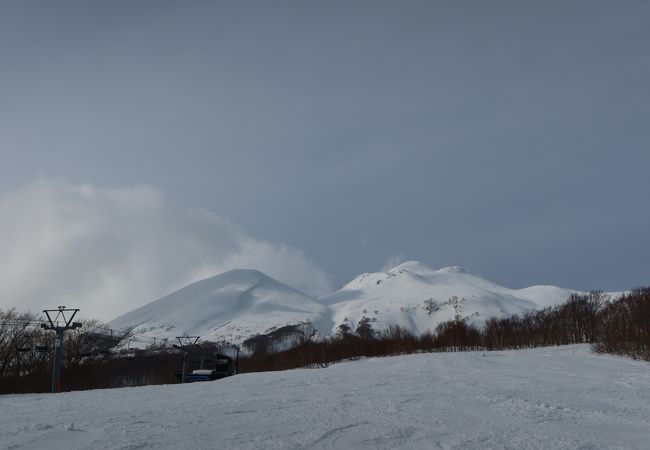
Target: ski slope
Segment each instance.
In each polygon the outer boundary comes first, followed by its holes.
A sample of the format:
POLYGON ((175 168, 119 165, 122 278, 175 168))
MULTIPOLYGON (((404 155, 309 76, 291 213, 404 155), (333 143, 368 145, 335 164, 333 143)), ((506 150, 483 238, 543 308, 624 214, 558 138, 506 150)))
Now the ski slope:
POLYGON ((650 363, 593 354, 586 344, 520 351, 425 354, 344 362, 326 368, 237 375, 227 379, 204 383, 91 391, 60 394, 11 395, 0 397, 0 449, 178 449, 182 448, 203 449, 438 449, 647 449, 650 442, 650 363))

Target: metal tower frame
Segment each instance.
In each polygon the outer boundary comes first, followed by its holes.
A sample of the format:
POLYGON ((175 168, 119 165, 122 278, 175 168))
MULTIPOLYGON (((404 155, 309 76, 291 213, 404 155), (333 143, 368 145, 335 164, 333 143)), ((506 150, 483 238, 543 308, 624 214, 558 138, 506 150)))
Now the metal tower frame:
POLYGON ((57 309, 47 310, 43 310, 47 318, 49 323, 42 323, 41 327, 46 330, 51 330, 56 332, 51 392, 54 393, 61 391, 61 371, 63 354, 64 336, 65 331, 82 327, 81 322, 72 322, 79 309, 70 309, 60 305, 57 309))

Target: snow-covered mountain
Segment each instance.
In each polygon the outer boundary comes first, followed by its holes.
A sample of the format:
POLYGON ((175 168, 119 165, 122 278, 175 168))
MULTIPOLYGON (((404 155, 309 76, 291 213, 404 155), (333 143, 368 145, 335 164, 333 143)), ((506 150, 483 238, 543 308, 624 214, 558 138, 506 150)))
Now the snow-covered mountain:
POLYGON ((331 309, 335 333, 341 324, 347 324, 353 331, 364 318, 376 330, 383 330, 392 325, 399 325, 417 334, 432 330, 441 322, 457 319, 462 319, 481 326, 488 318, 523 313, 564 302, 573 291, 552 286, 538 286, 516 290, 497 285, 457 266, 435 270, 419 262, 409 260, 385 272, 367 273, 359 276, 334 293, 324 297, 320 301, 331 309))
POLYGON ((134 328, 140 345, 152 343, 152 337, 172 339, 185 334, 201 336, 202 340, 227 341, 239 343, 254 335, 268 333, 287 325, 308 324, 322 336, 336 334, 343 323, 353 332, 361 323, 367 323, 376 331, 383 331, 391 325, 399 325, 418 335, 432 329, 442 322, 459 318, 481 326, 488 318, 523 313, 564 302, 573 291, 552 286, 537 286, 516 290, 497 285, 459 267, 451 267, 435 270, 419 262, 409 261, 384 272, 362 274, 333 293, 319 299, 314 299, 255 270, 236 269, 192 284, 160 299, 121 316, 109 323, 112 328, 134 328))
POLYGON ((120 329, 134 327, 134 333, 139 343, 151 343, 143 336, 175 340, 175 336, 190 335, 201 336, 202 340, 240 342, 253 335, 267 333, 279 327, 310 322, 321 328, 329 328, 329 309, 308 296, 256 270, 235 269, 189 285, 158 300, 138 308, 111 321, 109 325, 113 328, 120 329))

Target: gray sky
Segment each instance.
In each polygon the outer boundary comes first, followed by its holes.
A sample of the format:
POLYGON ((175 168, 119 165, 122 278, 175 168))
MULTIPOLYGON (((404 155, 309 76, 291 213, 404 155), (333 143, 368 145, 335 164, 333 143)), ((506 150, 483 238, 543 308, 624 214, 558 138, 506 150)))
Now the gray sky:
MULTIPOLYGON (((177 217, 202 207, 257 242, 281 244, 324 273, 334 288, 362 272, 379 270, 390 261, 417 259, 434 266, 458 264, 511 288, 546 283, 575 288, 623 289, 650 283, 650 177, 650 3, 645 1, 379 2, 202 2, 124 1, 34 2, 21 0, 0 2, 0 195, 4 196, 4 245, 17 241, 10 232, 25 223, 45 223, 32 208, 17 208, 18 198, 30 191, 34 206, 46 201, 51 190, 71 193, 83 182, 101 191, 154 189, 177 217)), ((84 265, 103 264, 92 251, 84 252, 84 265)), ((32 232, 37 238, 52 227, 36 226, 32 232)), ((74 224, 77 217, 54 208, 74 224)), ((32 258, 45 259, 43 249, 32 258)))

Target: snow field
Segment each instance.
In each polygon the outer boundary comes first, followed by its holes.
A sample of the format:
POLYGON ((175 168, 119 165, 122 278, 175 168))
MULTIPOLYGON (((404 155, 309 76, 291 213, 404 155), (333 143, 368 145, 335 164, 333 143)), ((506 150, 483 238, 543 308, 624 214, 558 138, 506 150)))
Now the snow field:
POLYGON ((594 354, 584 345, 518 351, 423 354, 389 358, 376 358, 340 363, 324 369, 304 369, 281 372, 245 374, 214 382, 79 392, 61 394, 13 395, 0 397, 0 449, 74 448, 115 449, 155 448, 160 449, 294 449, 299 448, 440 449, 647 449, 650 445, 650 367, 648 363, 594 354))

